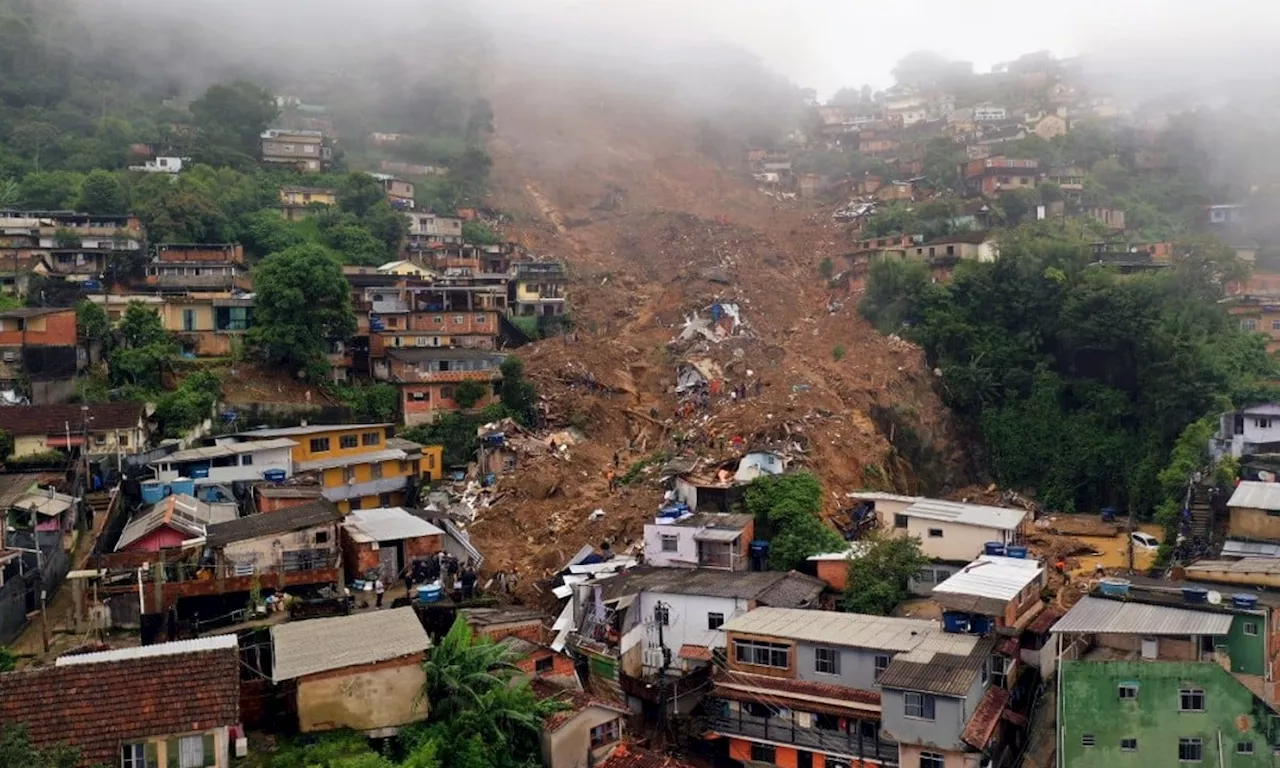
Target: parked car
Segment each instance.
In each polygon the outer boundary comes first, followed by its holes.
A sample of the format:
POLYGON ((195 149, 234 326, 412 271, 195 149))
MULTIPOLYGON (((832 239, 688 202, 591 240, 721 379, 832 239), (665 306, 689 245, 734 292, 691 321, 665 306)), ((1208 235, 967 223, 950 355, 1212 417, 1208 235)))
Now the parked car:
POLYGON ((1155 550, 1159 547, 1159 541, 1152 535, 1142 532, 1131 532, 1131 539, 1132 543, 1135 548, 1155 550))

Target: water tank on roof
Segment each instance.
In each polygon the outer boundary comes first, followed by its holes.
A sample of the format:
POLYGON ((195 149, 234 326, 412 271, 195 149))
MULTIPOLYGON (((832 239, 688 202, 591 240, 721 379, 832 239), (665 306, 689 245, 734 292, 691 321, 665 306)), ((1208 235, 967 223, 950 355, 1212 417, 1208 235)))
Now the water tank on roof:
POLYGON ((753 540, 750 545, 750 562, 752 571, 764 571, 768 569, 768 556, 770 545, 768 541, 762 540, 753 540))
POLYGON ((269 469, 263 472, 263 477, 266 481, 277 484, 283 482, 286 478, 286 474, 284 470, 280 469, 269 469))
POLYGON ((1250 593, 1236 593, 1231 596, 1233 606, 1244 609, 1255 609, 1258 605, 1258 599, 1257 595, 1250 593))
POLYGON ((969 634, 986 635, 993 629, 993 622, 990 617, 978 615, 971 615, 969 623, 969 634))
POLYGON ((1006 548, 1004 542, 994 541, 986 542, 984 548, 984 554, 995 556, 1004 556, 1006 552, 1006 548))
POLYGON ((210 468, 206 466, 201 467, 192 467, 190 471, 192 478, 204 479, 209 477, 210 468))
POLYGON ((1109 577, 1101 580, 1099 584, 1100 592, 1104 595, 1118 597, 1128 596, 1131 582, 1125 579, 1109 577))
POLYGON ((944 632, 961 634, 970 632, 970 618, 968 614, 960 612, 945 611, 942 616, 944 632))
POLYGON ((157 480, 149 480, 141 482, 141 495, 143 503, 148 505, 155 504, 161 501, 169 492, 165 483, 157 480))
POLYGON ((1203 588, 1195 587, 1184 587, 1181 591, 1185 602, 1196 604, 1207 604, 1208 600, 1208 590, 1203 588))
POLYGON ((1007 556, 1011 558, 1025 559, 1027 557, 1028 551, 1027 547, 1023 546, 1008 546, 1006 551, 1007 556))
POLYGON ((195 488, 194 480, 189 478, 181 477, 170 481, 169 485, 170 493, 174 495, 183 495, 194 496, 195 488))

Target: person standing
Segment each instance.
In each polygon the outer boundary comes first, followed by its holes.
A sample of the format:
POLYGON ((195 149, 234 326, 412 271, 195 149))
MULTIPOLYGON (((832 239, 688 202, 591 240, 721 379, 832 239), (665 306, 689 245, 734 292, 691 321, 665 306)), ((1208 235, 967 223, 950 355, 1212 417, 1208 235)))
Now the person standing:
POLYGON ((379 575, 375 582, 374 587, 376 598, 375 603, 376 609, 381 609, 383 602, 385 590, 385 585, 380 575, 379 575))

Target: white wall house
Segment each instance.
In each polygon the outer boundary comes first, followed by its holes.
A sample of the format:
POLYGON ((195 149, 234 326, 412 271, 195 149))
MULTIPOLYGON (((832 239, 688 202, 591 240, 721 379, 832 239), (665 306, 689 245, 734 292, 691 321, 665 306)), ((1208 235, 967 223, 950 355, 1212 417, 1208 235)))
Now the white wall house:
POLYGON ((922 553, 931 559, 967 564, 981 555, 987 542, 1000 542, 1004 544, 1015 544, 1021 541, 1019 529, 1029 513, 1024 509, 996 507, 930 499, 921 499, 897 511, 889 512, 876 505, 880 527, 886 534, 911 536, 920 539, 922 553))
POLYGON ((1003 107, 991 105, 981 105, 974 108, 973 115, 973 119, 978 122, 995 121, 1001 121, 1007 119, 1007 110, 1003 107))
POLYGON ((182 171, 185 158, 177 157, 158 157, 147 161, 141 166, 130 166, 129 170, 137 172, 178 174, 182 171))
POLYGON ((1222 414, 1219 429, 1210 442, 1210 451, 1215 460, 1227 455, 1237 458, 1252 453, 1275 451, 1273 444, 1280 443, 1280 403, 1268 403, 1222 414))
POLYGON ((745 570, 748 564, 747 547, 753 534, 753 520, 750 515, 734 514, 695 514, 676 520, 658 518, 644 527, 644 557, 646 564, 661 567, 704 567, 731 570, 745 570))
POLYGON ((193 477, 199 485, 206 480, 211 483, 250 482, 262 479, 267 470, 282 470, 287 477, 293 474, 292 449, 297 442, 286 438, 241 442, 225 437, 212 446, 199 447, 177 452, 151 462, 157 480, 168 481, 181 477, 193 477))

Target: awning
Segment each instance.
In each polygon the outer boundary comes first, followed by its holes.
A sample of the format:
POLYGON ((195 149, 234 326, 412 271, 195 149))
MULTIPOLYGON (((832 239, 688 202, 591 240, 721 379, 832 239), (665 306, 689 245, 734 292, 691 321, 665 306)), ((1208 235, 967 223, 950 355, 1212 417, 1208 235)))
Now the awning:
POLYGON ((62 448, 83 446, 85 441, 83 435, 71 435, 69 439, 65 434, 63 435, 51 435, 46 437, 46 445, 51 448, 62 448))
POLYGON ((693 538, 697 541, 724 542, 732 542, 738 539, 742 534, 742 530, 726 529, 705 529, 695 533, 693 538))

